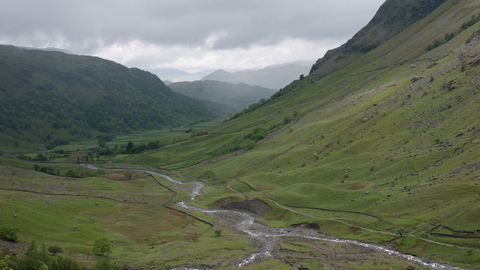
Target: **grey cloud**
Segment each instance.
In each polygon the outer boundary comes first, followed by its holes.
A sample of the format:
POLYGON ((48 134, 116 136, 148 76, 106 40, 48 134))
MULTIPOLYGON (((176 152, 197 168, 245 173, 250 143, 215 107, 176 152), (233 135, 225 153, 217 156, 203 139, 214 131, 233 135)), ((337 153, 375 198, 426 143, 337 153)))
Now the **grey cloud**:
POLYGON ((46 40, 37 37, 64 38, 72 49, 80 50, 79 53, 89 53, 99 46, 107 46, 111 44, 138 40, 148 43, 167 45, 181 44, 193 46, 201 46, 212 32, 224 31, 229 34, 215 45, 216 49, 243 48, 258 44, 274 44, 286 38, 300 38, 308 40, 318 40, 324 38, 335 39, 349 37, 361 28, 373 15, 383 1, 379 0, 362 1, 354 0, 332 1, 316 1, 304 0, 296 1, 274 0, 249 0, 235 1, 213 0, 139 1, 40 1, 18 0, 5 2, 0 10, 0 22, 3 27, 0 31, 0 38, 12 40, 33 39, 32 43, 39 45, 46 40))

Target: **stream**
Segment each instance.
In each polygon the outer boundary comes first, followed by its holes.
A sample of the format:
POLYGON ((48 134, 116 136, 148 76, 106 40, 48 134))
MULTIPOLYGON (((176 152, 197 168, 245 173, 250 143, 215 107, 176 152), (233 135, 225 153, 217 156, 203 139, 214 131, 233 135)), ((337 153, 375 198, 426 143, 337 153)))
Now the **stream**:
MULTIPOLYGON (((211 217, 234 224, 236 229, 247 234, 256 239, 264 243, 262 252, 254 253, 240 262, 235 266, 240 267, 254 265, 258 258, 267 257, 273 257, 272 253, 277 242, 282 237, 300 237, 315 240, 341 244, 358 246, 369 249, 375 252, 390 256, 394 256, 409 261, 413 262, 421 266, 436 269, 460 270, 464 269, 457 267, 410 255, 405 254, 392 250, 386 248, 380 245, 353 240, 342 239, 322 234, 313 229, 292 227, 284 228, 272 228, 255 221, 254 214, 246 211, 234 210, 213 210, 189 205, 186 200, 174 204, 180 207, 202 212, 211 217)), ((120 170, 127 170, 138 171, 163 177, 169 181, 182 185, 186 184, 195 186, 190 192, 190 200, 194 199, 202 194, 202 189, 205 185, 204 183, 195 181, 189 182, 183 182, 173 179, 172 177, 155 172, 141 169, 109 169, 99 168, 90 164, 80 164, 84 167, 89 169, 120 170)), ((184 270, 189 268, 180 268, 184 270)))

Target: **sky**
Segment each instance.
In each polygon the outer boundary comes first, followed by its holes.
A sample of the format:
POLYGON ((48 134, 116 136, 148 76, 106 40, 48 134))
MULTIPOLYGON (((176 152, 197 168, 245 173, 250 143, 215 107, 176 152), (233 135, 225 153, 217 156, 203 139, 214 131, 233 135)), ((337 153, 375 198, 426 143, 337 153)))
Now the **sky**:
POLYGON ((368 23, 385 0, 231 0, 67 0, 0 0, 0 44, 41 48, 56 48, 69 51, 76 54, 96 56, 114 61, 129 67, 135 67, 146 70, 165 68, 180 69, 191 73, 207 70, 225 69, 231 71, 245 69, 257 69, 270 65, 300 61, 309 61, 314 62, 325 54, 327 50, 335 48, 344 43, 368 23))

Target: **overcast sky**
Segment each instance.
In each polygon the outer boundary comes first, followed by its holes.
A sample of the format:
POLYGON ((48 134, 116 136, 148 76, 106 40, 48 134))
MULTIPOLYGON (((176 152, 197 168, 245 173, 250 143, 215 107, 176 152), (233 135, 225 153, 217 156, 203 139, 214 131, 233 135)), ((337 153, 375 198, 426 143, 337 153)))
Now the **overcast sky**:
POLYGON ((326 51, 344 43, 369 22, 384 0, 202 0, 84 0, 80 1, 74 0, 0 0, 0 44, 6 44, 41 48, 52 47, 68 50, 76 54, 93 55, 112 60, 128 66, 149 70, 163 67, 195 72, 207 69, 222 69, 231 70, 259 68, 269 65, 301 60, 314 61, 324 55, 326 51))

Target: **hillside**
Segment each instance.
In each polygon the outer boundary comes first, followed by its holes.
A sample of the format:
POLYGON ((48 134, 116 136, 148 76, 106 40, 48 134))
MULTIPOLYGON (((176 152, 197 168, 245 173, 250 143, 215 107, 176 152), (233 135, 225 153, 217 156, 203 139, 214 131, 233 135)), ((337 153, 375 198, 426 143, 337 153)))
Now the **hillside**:
POLYGON ((247 71, 239 71, 231 73, 224 70, 218 70, 210 74, 203 77, 202 80, 209 80, 227 82, 236 84, 243 83, 250 85, 263 87, 277 90, 297 79, 303 74, 306 75, 310 69, 310 65, 307 65, 303 62, 302 62, 268 66, 259 70, 247 71))
MULTIPOLYGON (((191 144, 173 146, 177 154, 165 159, 166 151, 151 154, 148 158, 131 157, 130 162, 159 166, 172 173, 178 171, 185 175, 206 180, 210 187, 205 189, 205 196, 196 203, 210 207, 217 201, 250 198, 258 198, 273 208, 262 220, 275 227, 310 222, 318 224, 322 232, 330 235, 383 243, 395 243, 397 250, 435 260, 445 261, 465 266, 479 267, 480 249, 475 231, 479 229, 480 189, 478 95, 480 72, 480 41, 479 26, 480 1, 447 1, 371 51, 358 55, 355 51, 349 63, 323 74, 314 72, 308 76, 285 87, 264 103, 259 103, 228 121, 207 131, 211 134, 196 139, 195 152, 190 152, 191 144), (236 187, 243 193, 240 197, 228 187, 236 187)), ((388 0, 386 5, 397 2, 388 0)))
MULTIPOLYGON (((94 239, 103 236, 108 237, 115 252, 110 258, 119 263, 156 268, 267 269, 289 269, 293 266, 314 269, 480 269, 480 118, 480 0, 408 1, 387 0, 376 15, 385 18, 403 18, 404 8, 426 4, 428 8, 400 28, 376 47, 362 53, 342 51, 348 60, 326 70, 322 64, 308 76, 290 83, 267 100, 256 103, 220 124, 190 133, 178 132, 157 139, 163 144, 161 148, 144 151, 142 147, 157 138, 128 137, 130 151, 125 144, 93 160, 94 152, 73 152, 67 157, 50 152, 52 164, 36 163, 3 156, 0 178, 0 202, 6 214, 2 222, 19 225, 22 239, 41 239, 50 244, 64 245, 71 255, 88 264, 93 260, 88 256, 94 239), (91 170, 73 163, 86 158, 89 163, 105 170, 91 170), (112 168, 143 168, 133 173, 107 171, 112 168), (34 165, 43 166, 55 175, 33 171, 34 165), (172 181, 153 172, 169 175, 179 181, 172 181), (195 195, 189 190, 200 187, 195 195), (51 212, 55 222, 46 217, 51 212), (66 174, 76 172, 75 179, 66 174)), ((113 147, 119 142, 108 142, 106 147, 113 147)))
POLYGON ((275 90, 256 86, 252 86, 241 83, 237 84, 207 80, 205 81, 183 82, 173 83, 169 85, 172 90, 190 97, 201 99, 224 104, 234 108, 237 112, 247 107, 251 104, 256 103, 262 99, 267 99, 277 91, 275 90))
POLYGON ((323 58, 318 59, 316 63, 311 67, 310 73, 326 75, 330 72, 342 68, 351 63, 363 55, 384 43, 419 20, 421 20, 447 0, 418 1, 416 0, 397 0, 395 1, 386 1, 380 8, 370 22, 355 35, 349 41, 338 48, 328 51, 323 58))
POLYGON ((173 92, 157 76, 136 68, 127 68, 113 62, 94 57, 72 55, 60 52, 23 49, 10 46, 0 46, 0 79, 2 83, 0 87, 0 130, 3 142, 10 145, 16 142, 22 147, 31 147, 38 143, 45 143, 47 135, 54 139, 71 139, 90 138, 97 133, 123 133, 141 129, 157 129, 170 126, 178 126, 189 123, 205 121, 222 116, 223 112, 212 105, 203 103, 173 92))

